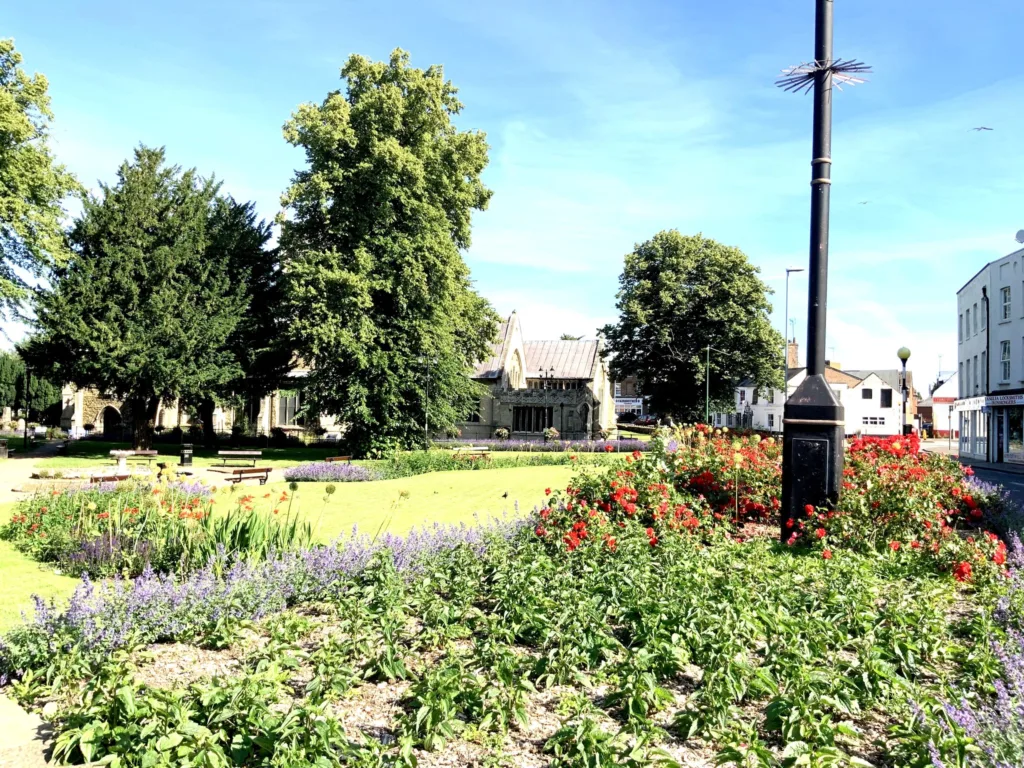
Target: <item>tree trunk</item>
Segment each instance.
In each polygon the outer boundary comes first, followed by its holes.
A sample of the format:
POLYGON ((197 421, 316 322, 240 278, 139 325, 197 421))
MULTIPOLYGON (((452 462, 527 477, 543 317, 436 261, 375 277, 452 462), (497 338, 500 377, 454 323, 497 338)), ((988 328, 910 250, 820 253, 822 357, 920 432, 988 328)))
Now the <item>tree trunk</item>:
POLYGON ((149 450, 152 446, 153 429, 158 411, 160 400, 156 398, 135 397, 130 400, 131 405, 133 425, 133 450, 149 450))
POLYGON ((215 404, 212 399, 205 399, 200 403, 199 412, 203 427, 204 441, 205 448, 216 448, 217 440, 213 422, 214 418, 215 404))

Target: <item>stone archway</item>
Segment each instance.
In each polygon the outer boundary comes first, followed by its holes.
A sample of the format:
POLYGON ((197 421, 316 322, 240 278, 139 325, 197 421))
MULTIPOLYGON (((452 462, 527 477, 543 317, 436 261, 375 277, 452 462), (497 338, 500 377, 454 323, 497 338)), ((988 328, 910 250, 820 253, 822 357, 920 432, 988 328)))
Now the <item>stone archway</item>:
POLYGON ((102 432, 105 440, 116 441, 121 440, 123 433, 123 421, 121 413, 114 407, 109 405, 104 407, 100 413, 100 421, 102 425, 102 432))

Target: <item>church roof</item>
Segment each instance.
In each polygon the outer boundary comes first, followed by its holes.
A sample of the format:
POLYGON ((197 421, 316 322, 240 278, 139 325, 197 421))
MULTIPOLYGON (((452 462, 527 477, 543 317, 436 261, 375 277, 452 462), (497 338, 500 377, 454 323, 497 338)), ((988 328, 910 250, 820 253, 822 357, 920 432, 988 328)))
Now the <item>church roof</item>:
POLYGON ((472 378, 481 379, 500 379, 504 359, 506 355, 508 345, 510 341, 512 328, 511 317, 499 325, 497 340, 492 346, 490 357, 476 364, 472 378))
POLYGON ((524 343, 526 359, 527 378, 535 378, 542 374, 560 379, 593 379, 594 366, 598 353, 598 340, 560 340, 558 341, 528 341, 524 343))

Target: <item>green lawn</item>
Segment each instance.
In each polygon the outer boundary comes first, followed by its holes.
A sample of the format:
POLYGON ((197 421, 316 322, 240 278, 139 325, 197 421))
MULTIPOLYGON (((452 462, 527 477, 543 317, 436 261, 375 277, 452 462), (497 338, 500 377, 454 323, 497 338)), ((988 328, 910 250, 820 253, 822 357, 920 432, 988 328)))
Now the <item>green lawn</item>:
MULTIPOLYGON (((315 525, 320 519, 319 538, 326 541, 350 532, 355 523, 362 532, 375 533, 379 530, 402 534, 414 527, 439 523, 473 523, 475 516, 484 519, 514 514, 516 500, 523 514, 544 501, 545 488, 565 488, 575 469, 564 466, 543 466, 475 471, 435 472, 412 477, 366 483, 337 483, 335 494, 324 504, 326 483, 299 483, 292 509, 315 525)), ((249 485, 218 491, 218 506, 223 509, 234 504, 227 499, 233 496, 252 495, 258 509, 270 509, 277 503, 282 515, 288 510, 288 503, 278 501, 289 485, 281 481, 263 486, 249 485)))
MULTIPOLYGON (((97 466, 114 463, 109 454, 111 450, 130 450, 131 444, 101 441, 82 440, 69 442, 68 455, 50 458, 39 462, 39 468, 60 469, 97 466)), ((338 448, 304 447, 288 447, 286 448, 262 448, 262 462, 276 469, 313 461, 321 461, 326 457, 338 454, 338 448)), ((194 465, 199 466, 213 466, 222 463, 216 456, 217 451, 196 447, 194 451, 194 465)), ((163 456, 172 457, 176 461, 180 454, 180 446, 176 444, 158 444, 153 447, 163 456)), ((235 450, 228 446, 223 446, 221 450, 235 450)), ((252 450, 251 448, 243 447, 236 450, 252 450)))
MULTIPOLYGON (((575 469, 569 466, 543 466, 473 471, 436 472, 407 478, 366 483, 337 483, 334 495, 324 504, 325 483, 300 483, 292 503, 292 513, 301 515, 315 525, 319 522, 318 537, 325 542, 349 533, 355 524, 364 533, 390 532, 402 534, 414 527, 439 523, 473 523, 476 516, 482 519, 514 514, 516 500, 524 513, 543 501, 545 488, 565 488, 575 469)), ((72 593, 78 579, 60 575, 16 551, 10 543, 0 541, 0 634, 19 621, 22 610, 31 613, 33 594, 64 599, 72 593)), ((251 484, 223 487, 217 493, 217 509, 226 510, 233 506, 235 497, 252 495, 258 509, 269 510, 278 502, 281 516, 288 510, 288 502, 278 501, 289 484, 280 482, 262 486, 251 484)), ((7 522, 16 504, 0 504, 0 521, 7 522)))

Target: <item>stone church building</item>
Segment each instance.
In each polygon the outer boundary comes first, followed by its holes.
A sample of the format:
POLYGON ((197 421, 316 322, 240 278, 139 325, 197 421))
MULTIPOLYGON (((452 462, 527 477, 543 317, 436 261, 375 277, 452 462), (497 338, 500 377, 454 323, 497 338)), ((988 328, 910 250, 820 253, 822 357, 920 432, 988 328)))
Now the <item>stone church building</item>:
MULTIPOLYGON (((601 359, 601 340, 545 341, 524 341, 516 312, 501 325, 490 357, 476 366, 471 378, 489 387, 472 417, 458 425, 463 439, 492 438, 497 427, 507 428, 515 439, 539 439, 546 427, 554 427, 564 439, 589 439, 615 427, 615 396, 606 363, 601 359)), ((62 427, 75 437, 99 433, 112 440, 128 439, 132 422, 127 404, 113 395, 67 385, 62 392, 62 427)), ((229 434, 236 422, 246 421, 257 434, 269 435, 275 428, 292 435, 312 434, 301 414, 301 380, 309 371, 300 364, 287 375, 297 386, 283 388, 262 399, 252 413, 240 414, 232 408, 217 408, 214 414, 214 430, 221 434, 229 434)), ((190 428, 190 414, 176 403, 161 404, 156 421, 158 429, 190 428)), ((339 439, 343 430, 331 417, 320 417, 317 423, 325 439, 339 439)))
POLYGON ((587 439, 597 437, 602 430, 612 431, 615 426, 615 407, 613 387, 606 364, 601 355, 603 341, 596 340, 524 341, 517 313, 513 312, 501 326, 490 357, 478 363, 471 377, 489 388, 476 413, 458 425, 462 439, 492 438, 496 429, 505 427, 514 439, 534 439, 540 437, 545 428, 554 427, 563 439, 587 439))

